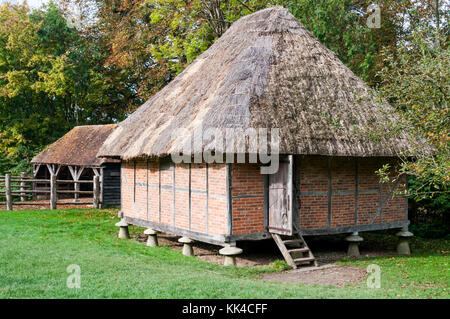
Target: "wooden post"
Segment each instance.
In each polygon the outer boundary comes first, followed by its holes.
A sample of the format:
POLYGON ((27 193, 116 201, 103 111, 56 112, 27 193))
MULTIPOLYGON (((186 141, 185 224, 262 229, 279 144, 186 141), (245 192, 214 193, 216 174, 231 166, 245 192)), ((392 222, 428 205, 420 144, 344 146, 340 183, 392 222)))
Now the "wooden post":
POLYGON ((57 203, 57 175, 53 174, 52 174, 50 178, 50 209, 52 210, 56 209, 57 203))
MULTIPOLYGON (((41 165, 39 164, 35 165, 34 164, 33 171, 33 179, 37 179, 38 172, 40 168, 41 165)), ((33 191, 37 190, 37 184, 36 182, 32 182, 32 189, 33 191)), ((37 193, 33 192, 32 195, 33 200, 36 200, 37 198, 37 193)))
POLYGON ((94 176, 93 183, 93 207, 96 209, 100 208, 100 177, 98 176, 94 176))
POLYGON ((6 199, 7 205, 7 210, 13 210, 12 200, 11 189, 11 176, 10 174, 6 174, 5 177, 6 199))
POLYGON ((78 182, 80 178, 82 173, 83 173, 84 169, 83 167, 69 166, 68 165, 69 170, 74 181, 75 181, 74 186, 74 192, 75 190, 74 197, 74 202, 78 202, 79 196, 80 187, 80 183, 76 183, 78 182))
POLYGON ((20 198, 21 202, 24 202, 26 199, 26 194, 23 192, 25 192, 26 188, 26 184, 25 180, 27 175, 25 172, 22 172, 20 176, 21 178, 20 189, 23 193, 21 193, 21 197, 20 198))
POLYGON ((80 183, 75 182, 74 185, 74 191, 75 189, 74 198, 74 202, 78 202, 79 200, 79 193, 78 193, 80 190, 80 183))
POLYGON ((103 172, 103 167, 99 167, 101 168, 92 168, 94 175, 95 176, 99 176, 100 188, 99 194, 100 201, 99 199, 100 206, 102 205, 101 201, 103 200, 103 186, 104 182, 103 180, 103 176, 104 170, 103 172))

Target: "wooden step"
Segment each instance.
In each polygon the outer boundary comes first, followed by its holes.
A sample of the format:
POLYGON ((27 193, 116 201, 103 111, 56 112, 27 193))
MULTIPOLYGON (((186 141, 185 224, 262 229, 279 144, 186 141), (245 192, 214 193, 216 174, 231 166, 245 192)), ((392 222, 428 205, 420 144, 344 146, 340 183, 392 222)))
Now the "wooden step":
POLYGON ((302 243, 300 239, 291 239, 289 240, 283 240, 283 242, 285 245, 300 244, 302 243))
POLYGON ((312 252, 309 248, 300 231, 296 229, 298 231, 291 236, 282 235, 274 233, 271 233, 272 237, 280 250, 285 260, 293 269, 297 269, 301 265, 308 264, 312 262, 314 263, 314 266, 319 266, 312 252), (307 253, 308 257, 294 258, 299 256, 292 255, 296 253, 307 253), (290 245, 290 250, 285 246, 290 245), (291 247, 296 246, 298 247, 291 247))
POLYGON ((295 253, 300 252, 302 253, 311 251, 308 249, 310 248, 303 247, 305 248, 301 248, 289 249, 288 252, 291 253, 295 253))
POLYGON ((309 263, 315 261, 315 258, 313 257, 306 257, 304 258, 300 258, 294 259, 294 262, 297 264, 309 263))

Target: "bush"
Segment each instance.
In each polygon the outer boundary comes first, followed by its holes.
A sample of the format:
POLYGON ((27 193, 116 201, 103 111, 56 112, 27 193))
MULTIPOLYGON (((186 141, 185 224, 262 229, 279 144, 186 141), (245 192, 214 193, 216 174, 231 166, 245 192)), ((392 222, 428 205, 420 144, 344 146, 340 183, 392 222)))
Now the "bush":
POLYGON ((444 223, 423 223, 419 224, 414 224, 409 227, 410 231, 416 236, 424 238, 439 238, 448 237, 449 233, 449 228, 448 224, 444 223))
POLYGON ((292 267, 288 265, 285 261, 279 260, 277 260, 272 263, 272 268, 278 271, 283 271, 292 269, 292 267))

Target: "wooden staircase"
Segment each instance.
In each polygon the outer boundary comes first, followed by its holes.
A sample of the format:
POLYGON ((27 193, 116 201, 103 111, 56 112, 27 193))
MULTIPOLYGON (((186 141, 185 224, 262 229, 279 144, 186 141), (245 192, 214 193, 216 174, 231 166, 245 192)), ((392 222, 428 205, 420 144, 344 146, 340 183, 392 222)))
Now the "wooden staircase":
POLYGON ((291 236, 282 235, 271 233, 272 237, 280 250, 285 260, 293 269, 297 269, 299 266, 306 265, 312 265, 316 267, 319 266, 312 252, 309 248, 302 235, 298 231, 291 236))

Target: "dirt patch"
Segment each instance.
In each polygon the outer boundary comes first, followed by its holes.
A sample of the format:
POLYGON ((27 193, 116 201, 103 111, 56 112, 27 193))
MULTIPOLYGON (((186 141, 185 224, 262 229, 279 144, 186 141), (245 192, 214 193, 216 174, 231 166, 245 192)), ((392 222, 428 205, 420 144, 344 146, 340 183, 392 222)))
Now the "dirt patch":
MULTIPOLYGON (((303 268, 277 273, 271 273, 262 275, 261 280, 291 283, 296 283, 326 285, 330 285, 338 287, 342 287, 346 285, 355 285, 361 282, 366 276, 366 271, 355 267, 341 266, 332 263, 335 261, 342 258, 346 255, 345 251, 324 251, 316 251, 315 254, 320 266, 316 268, 312 267, 303 268)), ((244 253, 236 258, 237 267, 264 266, 268 266, 275 261, 284 259, 273 241, 269 240, 255 242, 240 242, 238 246, 244 249, 244 253)), ((223 264, 224 257, 217 253, 221 247, 201 242, 195 242, 193 246, 195 256, 200 259, 217 264, 223 264)), ((158 241, 160 246, 167 246, 176 250, 181 250, 183 245, 177 242, 178 236, 166 234, 162 234, 158 236, 158 241)), ((145 243, 147 236, 141 235, 136 238, 141 242, 145 243)), ((373 256, 389 252, 369 252, 373 256)))
MULTIPOLYGON (((237 267, 245 267, 270 265, 277 260, 284 259, 273 241, 260 241, 258 242, 239 242, 238 247, 243 249, 244 252, 236 258, 237 267)), ((219 251, 222 247, 201 242, 194 242, 193 247, 194 253, 197 258, 213 263, 222 265, 224 261, 224 256, 219 255, 219 251)), ((158 237, 158 244, 161 246, 167 246, 177 250, 182 250, 183 244, 178 243, 179 236, 176 236, 168 234, 160 234, 158 237)), ((137 240, 144 243, 147 237, 143 235, 139 235, 137 240)))
POLYGON ((262 280, 281 282, 292 283, 313 284, 329 286, 343 287, 347 285, 355 285, 361 282, 366 276, 366 271, 355 267, 332 265, 328 265, 312 269, 300 269, 279 273, 262 274, 262 280))
MULTIPOLYGON (((266 266, 271 264, 277 260, 284 260, 278 248, 272 239, 258 241, 238 242, 238 247, 243 249, 243 253, 236 258, 237 266, 239 267, 266 266)), ((343 241, 338 240, 333 238, 329 239, 312 240, 312 237, 308 242, 320 266, 332 264, 346 256, 347 244, 343 241)), ((223 264, 224 257, 219 254, 220 246, 199 242, 194 242, 193 247, 195 256, 203 260, 218 264, 223 264)), ((172 249, 181 250, 183 245, 177 242, 179 236, 167 234, 160 234, 158 237, 159 245, 171 247, 172 249)), ((386 249, 375 249, 369 250, 369 247, 363 247, 361 250, 361 257, 373 257, 393 254, 394 251, 386 249)), ((136 240, 145 243, 147 237, 144 235, 139 235, 136 240)))

